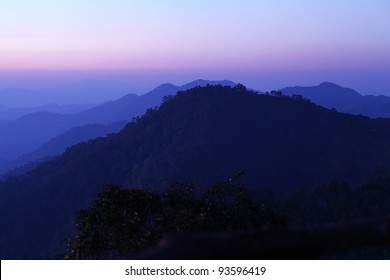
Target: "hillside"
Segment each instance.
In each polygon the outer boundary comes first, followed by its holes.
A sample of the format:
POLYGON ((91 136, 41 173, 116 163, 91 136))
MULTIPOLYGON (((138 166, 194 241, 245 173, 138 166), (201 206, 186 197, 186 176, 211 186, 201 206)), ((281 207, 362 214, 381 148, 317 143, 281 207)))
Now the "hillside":
MULTIPOLYGON (((143 95, 128 94, 116 100, 111 101, 78 113, 69 115, 46 112, 37 112, 23 116, 17 120, 0 121, 0 153, 5 159, 13 160, 27 154, 32 152, 48 141, 69 129, 73 127, 91 124, 101 124, 108 125, 115 122, 122 121, 129 121, 134 117, 144 114, 148 108, 160 105, 162 98, 168 95, 173 95, 179 90, 186 89, 191 85, 219 84, 230 85, 234 85, 234 83, 227 81, 217 81, 197 80, 180 87, 170 84, 163 84, 143 95)), ((105 136, 103 134, 98 136, 105 136)))
POLYGON ((63 105, 66 104, 82 104, 87 103, 100 104, 108 101, 117 99, 129 93, 129 89, 130 85, 128 83, 114 80, 86 79, 85 78, 76 82, 65 82, 60 84, 33 90, 27 88, 13 87, 6 87, 2 84, 0 84, 0 104, 8 108, 13 108, 47 106, 45 104, 56 103, 63 105))
POLYGON ((333 83, 325 82, 319 85, 310 87, 302 87, 298 86, 285 88, 281 90, 285 95, 299 94, 317 104, 330 109, 334 108, 341 112, 355 114, 359 114, 371 117, 372 118, 390 118, 390 97, 381 95, 379 96, 368 95, 364 96, 352 89, 342 87, 333 83))
POLYGON ((10 171, 16 168, 18 168, 10 174, 3 175, 6 176, 19 174, 23 174, 31 169, 31 168, 36 166, 38 162, 61 154, 69 147, 76 144, 100 137, 106 136, 107 134, 119 132, 126 124, 125 120, 120 122, 116 122, 108 125, 94 124, 76 127, 74 127, 57 136, 45 143, 38 149, 30 153, 24 155, 14 160, 6 162, 7 161, 0 162, 0 175, 10 171), (27 163, 30 163, 26 166, 23 166, 27 163))
POLYGON ((14 120, 19 118, 25 115, 43 111, 46 112, 62 114, 74 114, 90 109, 96 105, 90 104, 84 104, 76 105, 78 104, 59 105, 55 103, 50 103, 52 104, 48 104, 36 107, 26 107, 12 108, 0 107, 0 120, 14 120))
POLYGON ((72 235, 76 211, 89 205, 104 183, 116 183, 128 187, 141 187, 162 189, 173 183, 192 181, 203 186, 229 178, 239 170, 246 172, 245 179, 250 186, 266 186, 283 193, 289 192, 297 187, 311 187, 333 180, 345 180, 353 184, 358 184, 372 177, 390 174, 390 120, 373 120, 366 117, 337 113, 304 100, 280 96, 261 95, 247 90, 240 85, 233 88, 226 86, 197 87, 168 98, 158 109, 151 109, 142 117, 129 124, 119 133, 73 146, 58 158, 42 164, 25 176, 12 178, 0 185, 0 237, 2 250, 0 257, 10 258, 50 256, 60 252, 63 238, 72 235))
POLYGON ((37 112, 23 116, 16 120, 0 122, 0 153, 4 158, 13 159, 37 148, 47 141, 75 125, 73 118, 73 115, 66 115, 47 112, 37 112))

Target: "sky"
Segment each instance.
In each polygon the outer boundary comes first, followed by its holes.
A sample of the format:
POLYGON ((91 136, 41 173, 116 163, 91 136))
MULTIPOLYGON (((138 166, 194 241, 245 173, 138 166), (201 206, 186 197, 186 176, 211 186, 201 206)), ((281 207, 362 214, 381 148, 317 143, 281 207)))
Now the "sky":
POLYGON ((390 0, 330 0, 326 1, 306 0, 239 0, 90 0, 0 0, 0 88, 15 87, 43 88, 87 78, 128 81, 131 92, 142 93, 163 82, 184 83, 198 78, 211 79, 230 79, 261 90, 277 89, 292 85, 312 85, 327 81, 354 88, 364 94, 390 94, 390 8, 390 0))

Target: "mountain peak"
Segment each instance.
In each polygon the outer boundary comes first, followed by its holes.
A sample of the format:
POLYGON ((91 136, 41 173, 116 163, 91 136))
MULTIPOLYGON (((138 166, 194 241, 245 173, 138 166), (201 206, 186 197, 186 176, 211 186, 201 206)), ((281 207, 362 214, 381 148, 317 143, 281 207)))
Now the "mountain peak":
POLYGON ((339 88, 343 88, 339 85, 331 82, 325 81, 318 85, 318 87, 329 87, 327 88, 331 87, 335 88, 335 87, 339 88))
POLYGON ((171 83, 167 83, 169 82, 165 83, 164 83, 158 86, 157 88, 172 87, 177 87, 177 86, 171 83))
POLYGON ((212 85, 217 85, 230 86, 232 87, 236 85, 237 84, 229 80, 219 80, 221 81, 211 80, 198 79, 186 84, 181 87, 182 90, 189 89, 198 86, 205 86, 209 84, 212 85))

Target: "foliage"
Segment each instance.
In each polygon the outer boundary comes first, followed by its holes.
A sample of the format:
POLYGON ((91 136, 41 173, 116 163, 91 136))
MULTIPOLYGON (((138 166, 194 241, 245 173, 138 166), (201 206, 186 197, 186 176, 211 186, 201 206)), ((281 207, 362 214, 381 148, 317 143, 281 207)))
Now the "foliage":
POLYGON ((66 258, 87 259, 112 258, 120 258, 154 245, 164 233, 173 232, 195 232, 230 231, 261 226, 265 224, 274 225, 283 225, 286 221, 284 216, 276 212, 264 203, 255 203, 244 186, 230 182, 220 184, 215 184, 203 193, 198 192, 198 188, 193 184, 177 184, 170 187, 165 193, 158 195, 150 191, 135 189, 123 189, 114 185, 104 186, 96 201, 87 209, 79 212, 77 220, 77 233, 73 240, 69 240, 66 258))
POLYGON ((98 198, 88 209, 79 211, 77 222, 77 234, 74 239, 69 245, 69 250, 73 258, 99 258, 102 256, 109 256, 114 257, 120 255, 124 255, 153 245, 156 239, 160 234, 161 219, 160 215, 161 207, 159 199, 155 194, 139 189, 122 189, 114 185, 105 185, 98 198))
MULTIPOLYGON (((339 181, 334 181, 309 190, 300 189, 293 192, 290 196, 286 198, 284 209, 288 216, 290 225, 299 226, 309 226, 333 223, 342 223, 346 221, 355 221, 371 219, 378 219, 390 216, 390 177, 378 177, 380 178, 372 179, 358 187, 351 187, 348 183, 339 181)), ((326 259, 388 259, 390 255, 390 245, 385 246, 369 246, 357 248, 351 250, 332 253, 322 257, 326 259)))
POLYGON ((380 178, 372 179, 358 187, 351 187, 348 183, 339 181, 334 181, 309 190, 298 189, 285 199, 285 211, 289 213, 290 223, 297 225, 306 225, 332 223, 363 218, 376 218, 390 215, 390 206, 389 202, 390 196, 390 177, 378 177, 380 178))

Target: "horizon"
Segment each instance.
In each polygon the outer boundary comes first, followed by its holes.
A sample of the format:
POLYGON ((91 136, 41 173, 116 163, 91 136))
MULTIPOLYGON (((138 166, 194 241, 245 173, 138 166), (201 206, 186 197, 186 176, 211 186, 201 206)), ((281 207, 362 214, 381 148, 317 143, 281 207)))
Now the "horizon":
MULTIPOLYGON (((126 94, 133 94, 142 95, 165 83, 169 83, 179 86, 198 80, 222 81, 227 80, 237 83, 243 84, 247 87, 262 92, 274 90, 279 90, 288 87, 298 86, 309 87, 316 86, 324 82, 330 82, 345 88, 350 88, 362 95, 372 95, 377 96, 381 95, 390 96, 390 84, 388 89, 377 85, 374 78, 371 83, 367 83, 363 73, 353 76, 361 78, 355 81, 351 75, 341 79, 337 73, 321 76, 315 73, 306 76, 303 80, 301 71, 296 73, 286 72, 281 74, 271 71, 243 73, 215 73, 207 74, 183 72, 176 74, 168 72, 159 73, 151 72, 102 71, 93 71, 67 70, 36 71, 33 73, 28 73, 24 70, 8 71, 0 71, 0 91, 11 89, 20 89, 55 94, 55 90, 70 87, 78 88, 85 84, 93 85, 106 84, 121 85, 126 88, 126 94), (283 79, 279 78, 283 75, 283 79)), ((110 100, 124 96, 114 94, 103 99, 110 100)))
POLYGON ((290 78, 290 83, 281 83, 277 77, 273 78, 271 73, 265 73, 269 79, 265 82, 249 75, 243 76, 237 75, 243 79, 229 79, 222 75, 211 75, 213 78, 191 75, 185 73, 180 76, 173 77, 169 75, 143 76, 139 73, 135 73, 133 79, 127 77, 129 73, 125 72, 121 73, 113 72, 111 76, 104 72, 97 73, 83 72, 66 72, 64 76, 62 70, 58 73, 52 71, 51 73, 45 72, 36 74, 32 77, 13 77, 13 80, 8 79, 8 83, 2 83, 0 70, 0 92, 1 102, 0 106, 6 108, 29 107, 37 107, 49 104, 57 104, 61 105, 74 104, 93 104, 97 105, 119 99, 128 94, 135 94, 140 96, 148 93, 161 85, 169 83, 179 87, 198 80, 215 81, 229 81, 243 84, 248 88, 260 92, 264 92, 298 86, 299 87, 314 87, 326 82, 332 83, 343 88, 351 89, 364 96, 370 95, 374 96, 378 96, 382 95, 390 97, 390 90, 389 94, 377 92, 373 90, 350 86, 348 82, 342 83, 327 79, 322 80, 314 76, 310 82, 293 83, 294 77, 290 78), (7 105, 7 96, 9 96, 9 91, 18 93, 20 89, 24 96, 11 98, 9 102, 23 105, 7 105), (36 94, 36 96, 26 99, 25 90, 30 94, 36 94), (2 97, 1 93, 7 93, 2 97), (15 103, 16 99, 20 100, 15 103), (22 83, 19 79, 23 79, 22 83))
POLYGON ((293 3, 283 0, 268 3, 260 1, 246 0, 238 2, 225 0, 223 4, 207 1, 190 1, 185 3, 178 1, 109 1, 77 2, 73 0, 62 2, 13 0, 0 2, 0 10, 4 11, 0 23, 0 39, 0 90, 6 88, 22 88, 37 90, 60 87, 85 80, 118 81, 128 84, 128 93, 143 94, 160 84, 168 82, 180 85, 196 79, 219 80, 231 80, 255 89, 264 91, 292 86, 312 86, 328 81, 353 89, 364 95, 390 95, 390 33, 390 3, 384 0, 330 1, 323 3, 301 0, 293 3))

